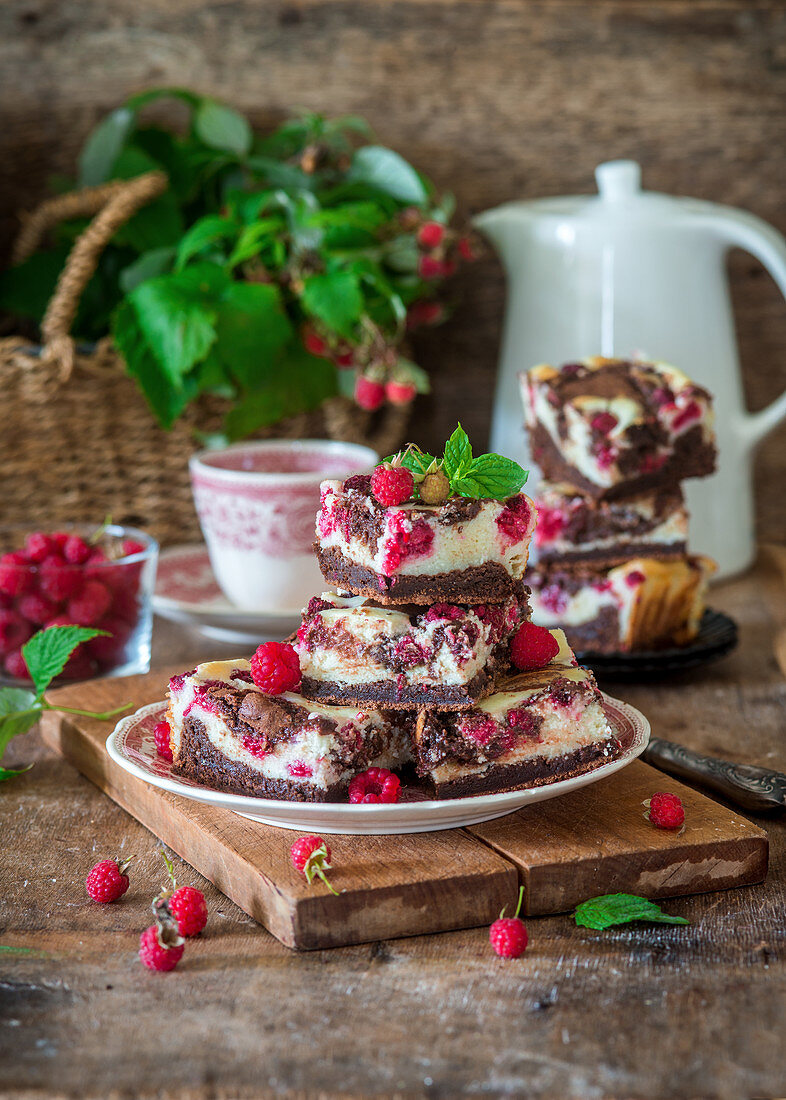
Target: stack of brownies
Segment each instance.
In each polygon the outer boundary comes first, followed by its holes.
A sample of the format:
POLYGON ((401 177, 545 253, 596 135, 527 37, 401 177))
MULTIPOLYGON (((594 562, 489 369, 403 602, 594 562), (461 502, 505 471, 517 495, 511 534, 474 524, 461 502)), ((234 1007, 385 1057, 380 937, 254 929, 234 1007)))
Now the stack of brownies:
POLYGON ((598 358, 565 364, 561 369, 542 364, 521 375, 521 390, 533 455, 545 478, 539 489, 538 562, 526 576, 532 590, 533 619, 542 625, 562 625, 571 645, 578 651, 604 653, 639 651, 687 643, 696 636, 703 611, 707 582, 715 567, 711 559, 687 553, 688 518, 680 481, 713 473, 716 456, 710 395, 670 364, 598 358))
POLYGON ((438 468, 429 487, 420 479, 398 474, 400 456, 369 474, 322 482, 315 548, 323 575, 333 590, 311 598, 292 646, 299 685, 277 694, 255 671, 255 659, 206 664, 170 684, 170 721, 175 771, 214 787, 267 797, 314 801, 345 799, 352 782, 379 769, 415 768, 406 797, 419 788, 434 798, 456 797, 541 784, 593 769, 618 755, 620 749, 608 725, 591 671, 578 667, 561 633, 532 626, 523 578, 536 517, 531 501, 519 491, 503 498, 458 495, 438 468))

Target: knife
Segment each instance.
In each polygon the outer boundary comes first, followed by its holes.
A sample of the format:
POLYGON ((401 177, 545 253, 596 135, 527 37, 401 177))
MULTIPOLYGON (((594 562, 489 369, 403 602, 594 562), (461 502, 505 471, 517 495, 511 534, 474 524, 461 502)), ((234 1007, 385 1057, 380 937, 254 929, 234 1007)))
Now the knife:
POLYGON ((697 753, 678 744, 653 737, 642 755, 642 759, 656 768, 676 777, 689 780, 718 793, 746 810, 757 813, 770 813, 786 809, 786 774, 759 766, 735 763, 697 753))

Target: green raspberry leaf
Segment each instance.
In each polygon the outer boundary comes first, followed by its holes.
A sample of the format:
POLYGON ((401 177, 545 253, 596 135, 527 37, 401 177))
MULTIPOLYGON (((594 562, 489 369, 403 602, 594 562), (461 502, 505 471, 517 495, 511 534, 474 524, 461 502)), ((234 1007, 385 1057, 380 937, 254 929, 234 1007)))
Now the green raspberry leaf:
POLYGON ((27 689, 9 687, 0 689, 0 759, 11 738, 28 731, 37 721, 41 713, 42 708, 35 695, 27 689))
POLYGON ((445 448, 443 464, 445 473, 451 484, 454 489, 454 479, 462 478, 468 471, 473 461, 472 448, 468 437, 460 423, 447 442, 445 448))
POLYGON ((587 900, 577 907, 574 914, 576 926, 599 930, 603 930, 613 926, 640 920, 644 921, 674 925, 683 925, 691 923, 685 918, 665 914, 659 905, 645 898, 634 895, 620 893, 600 896, 587 900))
POLYGON ((242 156, 249 152, 252 144, 253 134, 250 125, 245 117, 227 106, 214 100, 206 99, 201 102, 194 116, 194 128, 198 137, 209 147, 242 156))
POLYGON ((77 626, 56 626, 37 632, 21 649, 36 690, 35 702, 40 698, 53 679, 61 673, 71 655, 79 644, 99 635, 106 635, 106 631, 77 626))
POLYGON ((455 492, 466 497, 503 500, 519 492, 525 483, 528 475, 519 464, 512 460, 496 454, 488 454, 476 457, 465 472, 457 477, 451 477, 451 486, 455 492))
POLYGON ((19 769, 9 769, 0 767, 0 783, 20 775, 29 770, 33 766, 31 764, 19 769))

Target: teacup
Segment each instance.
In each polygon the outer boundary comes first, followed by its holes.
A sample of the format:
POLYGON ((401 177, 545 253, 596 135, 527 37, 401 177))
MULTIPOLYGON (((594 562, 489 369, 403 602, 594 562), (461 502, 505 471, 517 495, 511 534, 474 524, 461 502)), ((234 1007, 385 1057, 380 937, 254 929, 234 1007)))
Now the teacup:
POLYGON ((324 585, 313 550, 315 519, 319 504, 319 485, 324 478, 342 478, 369 471, 380 458, 375 451, 362 445, 324 440, 276 440, 236 444, 220 450, 206 450, 193 455, 189 464, 193 495, 215 577, 229 601, 246 610, 296 612, 324 585))

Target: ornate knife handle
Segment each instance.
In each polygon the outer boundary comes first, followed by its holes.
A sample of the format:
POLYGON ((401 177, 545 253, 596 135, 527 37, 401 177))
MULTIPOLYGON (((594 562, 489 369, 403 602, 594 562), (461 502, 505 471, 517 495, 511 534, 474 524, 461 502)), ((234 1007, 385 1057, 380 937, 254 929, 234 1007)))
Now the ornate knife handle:
POLYGON ((786 775, 758 766, 734 763, 694 752, 672 742, 654 738, 650 742, 642 758, 656 768, 674 776, 687 779, 717 792, 743 808, 756 813, 767 813, 786 808, 786 775))

